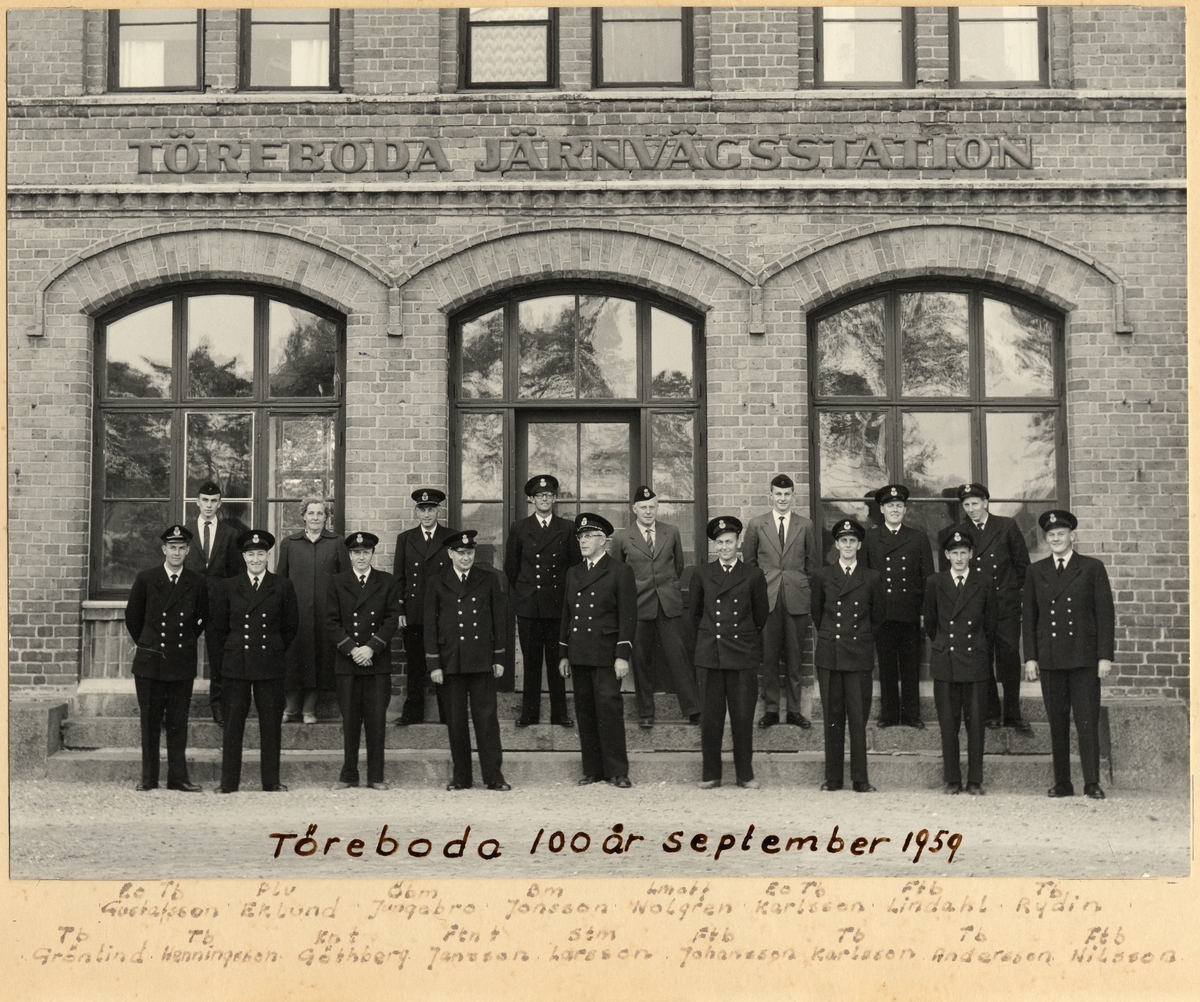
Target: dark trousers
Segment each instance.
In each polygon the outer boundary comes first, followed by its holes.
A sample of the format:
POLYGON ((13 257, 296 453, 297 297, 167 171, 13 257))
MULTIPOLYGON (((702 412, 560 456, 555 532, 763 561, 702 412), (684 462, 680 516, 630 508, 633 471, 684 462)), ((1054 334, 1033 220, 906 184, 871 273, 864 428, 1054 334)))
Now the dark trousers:
POLYGON ((1070 715, 1074 713, 1084 784, 1099 784, 1099 719, 1101 692, 1100 680, 1095 667, 1059 670, 1042 670, 1039 676, 1050 730, 1055 781, 1056 786, 1071 787, 1069 739, 1070 715))
POLYGON ((881 723, 896 723, 917 724, 921 719, 919 692, 919 673, 923 642, 919 623, 888 620, 876 632, 876 649, 878 657, 881 698, 878 718, 881 723))
POLYGON ((497 710, 495 679, 490 669, 486 671, 445 675, 442 694, 453 764, 453 781, 461 787, 473 786, 470 731, 468 725, 468 702, 473 723, 483 782, 488 785, 503 783, 501 738, 497 710))
POLYGON ((987 699, 987 719, 1009 723, 1021 720, 1020 701, 1020 686, 1021 668, 1019 656, 1020 617, 1007 617, 999 622, 990 654, 993 662, 993 678, 989 683, 987 699), (1000 698, 998 684, 1003 686, 1003 703, 1000 698))
POLYGON ((793 615, 787 611, 784 598, 781 592, 774 609, 770 613, 762 632, 763 646, 762 688, 764 712, 779 713, 781 708, 781 690, 779 668, 781 653, 785 661, 787 711, 800 713, 802 680, 802 656, 811 617, 807 614, 793 615))
POLYGON ((697 666, 701 704, 702 781, 719 781, 722 777, 721 748, 727 709, 729 714, 736 777, 738 782, 746 782, 753 779, 752 752, 753 715, 757 698, 757 674, 751 669, 735 670, 713 669, 697 666))
POLYGON ((224 678, 225 720, 222 759, 221 786, 228 790, 237 790, 240 784, 244 730, 252 698, 258 714, 260 735, 260 758, 261 784, 264 789, 280 784, 280 772, 281 724, 285 701, 284 681, 282 677, 262 680, 250 680, 239 678, 224 678))
POLYGON ((965 715, 968 759, 967 783, 982 784, 985 731, 985 711, 988 682, 983 680, 974 682, 952 682, 935 679, 933 683, 935 704, 941 735, 943 762, 943 781, 948 784, 961 784, 962 778, 958 736, 961 722, 965 715))
POLYGON ((582 757, 583 775, 609 779, 628 775, 628 761, 626 749, 623 706, 620 685, 613 666, 603 667, 571 664, 574 698, 582 757))
POLYGON ((680 629, 681 617, 665 617, 660 611, 655 620, 638 620, 634 639, 633 666, 638 716, 643 719, 653 719, 655 715, 653 659, 655 637, 657 637, 679 703, 682 716, 686 718, 700 711, 700 705, 694 670, 686 654, 680 629))
POLYGON ((816 670, 824 716, 825 774, 826 780, 835 787, 843 786, 845 736, 847 720, 849 724, 852 783, 868 783, 868 771, 866 753, 866 724, 872 698, 872 671, 841 671, 825 669, 818 666, 816 670))
POLYGON ((370 675, 337 674, 335 679, 344 737, 344 758, 339 781, 356 785, 359 781, 358 759, 360 732, 365 730, 367 758, 367 783, 382 783, 384 775, 384 751, 387 707, 391 697, 391 674, 384 672, 370 675))
MULTIPOLYGON (((425 719, 425 697, 427 682, 427 670, 424 641, 423 625, 411 625, 403 628, 403 639, 406 656, 406 696, 400 719, 408 723, 420 723, 425 719)), ((441 687, 435 686, 440 721, 445 722, 444 694, 441 687)))
POLYGON ((543 663, 545 667, 550 699, 550 719, 552 723, 560 723, 568 717, 565 681, 558 669, 560 618, 517 617, 517 626, 523 661, 523 674, 522 719, 530 724, 539 722, 543 663))
POLYGON ((151 787, 158 785, 160 770, 160 733, 165 727, 168 764, 167 780, 168 784, 185 784, 189 783, 186 756, 186 745, 189 709, 194 680, 165 681, 134 675, 135 686, 139 708, 142 749, 142 784, 151 787))
POLYGON ((217 644, 207 630, 205 636, 205 643, 209 675, 209 701, 214 721, 223 712, 224 704, 222 666, 223 648, 217 644))

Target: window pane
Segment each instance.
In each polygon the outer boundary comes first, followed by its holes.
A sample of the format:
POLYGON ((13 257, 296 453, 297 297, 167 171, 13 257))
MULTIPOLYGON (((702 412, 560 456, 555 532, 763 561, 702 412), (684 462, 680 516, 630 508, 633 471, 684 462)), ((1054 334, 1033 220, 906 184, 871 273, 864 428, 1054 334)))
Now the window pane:
POLYGON ((903 481, 914 495, 940 496, 943 489, 957 486, 972 479, 970 420, 970 413, 924 412, 903 413, 903 481))
POLYGON ((249 413, 193 413, 186 414, 186 453, 187 479, 185 489, 186 496, 194 497, 200 484, 209 478, 223 487, 223 496, 233 498, 251 498, 253 479, 253 415, 249 413))
POLYGON ((549 7, 477 7, 470 9, 470 19, 472 23, 483 22, 528 21, 547 20, 549 16, 549 7))
POLYGON ((248 296, 217 295, 191 297, 187 299, 189 395, 195 397, 239 397, 252 395, 254 378, 253 333, 254 299, 248 296))
POLYGON ((884 312, 885 300, 881 298, 850 307, 820 321, 817 327, 818 394, 824 396, 886 396, 884 376, 884 312))
POLYGON ((824 498, 860 499, 865 491, 891 482, 887 465, 887 449, 886 414, 881 411, 824 411, 819 413, 820 496, 824 498))
POLYGON ((585 423, 581 425, 579 466, 582 474, 581 495, 584 502, 596 500, 628 502, 631 492, 631 472, 630 425, 624 422, 611 423, 585 423))
MULTIPOLYGON (((286 502, 274 502, 267 505, 268 513, 266 529, 276 537, 277 541, 282 540, 284 536, 305 529, 303 518, 299 511, 299 506, 294 500, 286 502)), ((269 560, 269 566, 274 571, 278 549, 277 546, 270 551, 269 560)))
POLYGON ((547 55, 548 26, 542 25, 495 26, 474 25, 471 30, 471 61, 470 74, 472 83, 540 83, 548 80, 547 55))
POLYGON ((826 82, 863 83, 868 82, 903 83, 902 28, 899 19, 893 23, 883 22, 831 23, 828 19, 823 21, 822 79, 826 82))
POLYGON ((168 301, 137 312, 107 325, 105 334, 106 356, 106 394, 109 398, 146 397, 170 397, 172 393, 172 328, 173 304, 168 301))
POLYGON ((580 383, 580 396, 586 398, 631 398, 637 396, 637 373, 636 304, 631 301, 606 297, 580 296, 577 357, 580 383))
POLYGON ((693 382, 693 328, 690 322, 657 309, 651 308, 651 362, 652 384, 651 395, 655 397, 692 397, 696 391, 693 382))
POLYGON ((338 324, 297 307, 272 300, 269 306, 269 387, 271 396, 335 397, 334 379, 338 349, 338 324))
POLYGON ((171 469, 171 416, 167 414, 110 412, 104 418, 103 466, 104 470, 104 496, 114 498, 169 498, 171 469))
POLYGON ((902 320, 901 360, 903 396, 967 396, 970 390, 968 352, 968 296, 948 293, 910 293, 901 296, 902 320))
POLYGON ((940 569, 944 561, 939 546, 939 535, 946 528, 957 524, 963 519, 963 513, 956 497, 947 501, 935 502, 914 502, 909 504, 904 517, 905 524, 924 533, 929 541, 936 565, 940 569))
POLYGON ((197 38, 198 18, 196 9, 121 10, 118 46, 118 86, 124 88, 185 88, 197 86, 197 38))
POLYGON ((476 537, 476 564, 485 567, 501 568, 503 564, 503 502, 491 503, 463 503, 461 526, 450 526, 454 528, 475 529, 478 533, 476 537))
POLYGON ((1056 465, 1057 413, 1053 410, 1019 413, 992 413, 985 415, 987 439, 987 480, 989 491, 995 497, 1006 498, 1044 499, 1056 497, 1056 465))
POLYGON ((959 20, 980 20, 984 21, 1007 20, 1036 20, 1038 8, 1034 6, 1017 6, 995 7, 982 6, 978 7, 965 7, 957 8, 959 20))
POLYGON ((330 17, 328 9, 251 11, 250 85, 256 87, 327 87, 330 83, 330 17))
POLYGON ((695 564, 695 505, 691 503, 680 503, 660 502, 657 516, 660 520, 674 525, 679 529, 685 562, 689 566, 695 564))
POLYGON ((504 469, 503 428, 502 414, 461 414, 461 487, 463 499, 498 499, 503 497, 504 469))
POLYGON ((1049 555, 1050 551, 1046 544, 1044 535, 1037 523, 1037 519, 1046 511, 1059 506, 1055 501, 1041 503, 998 503, 990 505, 989 511, 1015 520, 1026 542, 1031 561, 1036 561, 1049 555))
POLYGON ((106 502, 104 506, 104 524, 100 565, 101 588, 128 590, 140 570, 162 563, 163 557, 159 536, 169 523, 169 505, 165 502, 106 502))
POLYGON ((658 413, 651 416, 652 458, 652 480, 656 493, 662 498, 676 500, 693 500, 694 496, 694 420, 691 414, 658 413))
POLYGON ((500 309, 463 324, 461 328, 462 354, 462 394, 464 398, 500 398, 503 394, 504 363, 503 358, 504 336, 504 310, 500 309))
POLYGON ((554 475, 560 481, 559 499, 573 499, 578 497, 578 425, 574 423, 547 423, 531 423, 527 426, 528 468, 526 478, 543 473, 554 475))
POLYGON ((518 306, 520 375, 519 395, 524 398, 575 398, 575 296, 557 296, 521 302, 518 306))
POLYGON ((628 23, 604 23, 602 34, 602 78, 604 83, 683 83, 682 22, 632 21, 628 23))
POLYGON ((885 20, 899 20, 902 12, 902 7, 871 7, 834 6, 822 8, 823 19, 829 21, 855 20, 860 21, 885 20))
POLYGON ((1036 21, 963 23, 961 9, 958 29, 959 49, 959 79, 963 81, 1006 82, 1036 82, 1041 78, 1038 54, 1038 25, 1036 21))
POLYGON ((983 303, 986 389, 990 397, 1052 396, 1054 392, 1052 348, 1055 325, 1051 320, 1010 304, 985 298, 983 303))
POLYGON ((291 416, 271 415, 270 422, 269 482, 271 498, 298 501, 307 496, 332 498, 334 494, 336 441, 334 416, 329 414, 291 416))

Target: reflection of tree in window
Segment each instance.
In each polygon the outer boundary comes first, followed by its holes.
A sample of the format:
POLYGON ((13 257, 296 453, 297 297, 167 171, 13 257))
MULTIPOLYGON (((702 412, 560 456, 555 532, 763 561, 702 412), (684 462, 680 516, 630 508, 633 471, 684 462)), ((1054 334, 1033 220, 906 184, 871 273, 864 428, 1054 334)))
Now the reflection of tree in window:
POLYGON ((652 385, 652 397, 689 397, 692 392, 692 382, 689 375, 678 370, 663 370, 653 376, 652 385))
POLYGON ((954 396, 966 395, 969 390, 967 339, 967 296, 947 293, 918 293, 901 296, 902 320, 902 382, 904 395, 923 396, 947 395, 954 396))
POLYGON ((654 485, 656 492, 665 498, 676 500, 691 500, 693 496, 694 472, 694 441, 692 416, 688 414, 655 414, 653 420, 653 463, 654 485))
POLYGON ((520 344, 521 366, 521 396, 534 398, 575 397, 575 308, 573 299, 568 299, 556 316, 548 317, 540 324, 529 326, 522 315, 520 344))
POLYGON ((250 414, 193 414, 188 415, 188 443, 187 470, 189 482, 198 483, 210 478, 222 485, 224 495, 230 497, 251 497, 252 421, 250 414))
POLYGON ((884 301, 880 299, 852 306, 820 321, 817 338, 819 394, 832 396, 871 396, 884 395, 884 301))
POLYGON ((236 356, 223 363, 219 364, 211 357, 208 342, 201 342, 189 355, 189 369, 190 395, 198 397, 228 397, 249 396, 252 391, 252 380, 239 375, 234 371, 243 361, 236 356))
POLYGON ((105 471, 105 494, 110 497, 165 497, 169 495, 171 418, 145 414, 109 414, 106 423, 104 467, 105 471))
POLYGON ((820 414, 820 435, 821 491, 824 496, 860 497, 867 487, 881 485, 887 481, 885 418, 883 414, 848 411, 825 411, 820 414))
POLYGON ((172 369, 170 365, 157 363, 145 356, 140 356, 144 371, 124 361, 109 360, 107 364, 107 393, 110 398, 134 397, 139 398, 167 396, 166 390, 170 385, 172 369))
POLYGON ((478 398, 500 396, 503 385, 504 311, 498 310, 463 326, 462 379, 464 397, 478 398))
MULTIPOLYGON (((336 328, 331 322, 299 310, 287 310, 295 322, 286 337, 277 363, 273 357, 269 391, 274 396, 330 396, 334 392, 332 385, 337 347, 336 328)), ((276 312, 275 307, 282 304, 272 304, 272 313, 276 312)), ((272 342, 272 356, 276 345, 272 342)))

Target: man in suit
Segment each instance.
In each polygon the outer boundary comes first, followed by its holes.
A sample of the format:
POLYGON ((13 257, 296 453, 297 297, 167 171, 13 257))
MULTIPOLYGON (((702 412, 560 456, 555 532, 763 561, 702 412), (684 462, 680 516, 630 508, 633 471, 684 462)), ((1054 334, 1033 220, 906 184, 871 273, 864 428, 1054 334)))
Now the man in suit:
POLYGON ((184 792, 201 792, 201 787, 189 781, 186 754, 187 727, 191 695, 197 668, 197 643, 208 617, 208 595, 205 577, 184 566, 192 535, 183 525, 172 525, 161 534, 164 563, 139 572, 131 589, 125 612, 126 627, 136 646, 132 667, 139 707, 142 748, 142 776, 135 790, 146 791, 158 788, 160 767, 159 744, 161 730, 165 724, 168 762, 167 788, 184 792))
POLYGON ((367 787, 378 790, 388 790, 384 777, 384 750, 387 708, 391 694, 391 641, 399 626, 399 587, 393 576, 370 566, 378 538, 374 533, 360 531, 346 536, 345 543, 349 553, 350 568, 331 576, 327 585, 325 630, 335 648, 335 681, 343 724, 344 756, 342 770, 333 789, 343 789, 359 785, 358 753, 360 732, 365 729, 367 756, 367 787))
POLYGON ((1092 799, 1106 799, 1099 782, 1099 745, 1100 679, 1111 673, 1115 647, 1115 620, 1113 596, 1104 563, 1074 551, 1074 533, 1079 522, 1068 510, 1051 510, 1038 517, 1051 555, 1033 564, 1025 581, 1023 600, 1025 677, 1031 681, 1039 677, 1050 727, 1055 784, 1048 792, 1049 797, 1073 796, 1069 751, 1070 715, 1074 712, 1085 792, 1092 799))
POLYGON ((973 569, 986 572, 991 578, 995 595, 998 621, 992 649, 993 675, 988 691, 987 726, 991 728, 1010 727, 1023 734, 1031 734, 1032 728, 1020 715, 1020 655, 1022 591, 1030 562, 1025 541, 1013 518, 989 514, 990 494, 983 484, 962 484, 958 493, 966 517, 957 528, 969 530, 976 543, 972 564, 973 569), (1003 686, 1003 704, 1000 699, 997 683, 1003 686))
POLYGON ((579 786, 606 781, 617 788, 630 788, 620 681, 628 674, 638 621, 638 590, 633 569, 605 554, 605 543, 615 532, 609 520, 591 512, 582 512, 575 518, 574 531, 583 559, 568 569, 559 641, 560 653, 559 671, 565 679, 574 673, 574 700, 579 729, 583 773, 579 786))
MULTIPOLYGON (((225 580, 241 574, 244 569, 244 562, 237 546, 238 530, 216 516, 222 505, 222 492, 219 485, 210 480, 200 485, 197 491, 198 518, 187 525, 197 545, 190 547, 184 567, 205 577, 210 598, 222 587, 225 580)), ((209 702, 214 721, 220 726, 224 720, 223 681, 221 658, 221 648, 210 631, 206 631, 205 642, 209 671, 209 702)))
POLYGON ((539 722, 543 661, 550 695, 550 722, 570 729, 575 723, 568 714, 564 679, 555 668, 567 567, 581 559, 570 521, 554 515, 554 504, 560 487, 557 478, 547 474, 533 477, 525 484, 525 493, 534 505, 534 514, 512 524, 507 539, 504 568, 515 607, 524 668, 522 709, 515 726, 526 727, 539 722))
MULTIPOLYGON (((450 566, 447 552, 442 545, 449 531, 438 523, 439 506, 445 499, 445 492, 432 488, 421 488, 411 493, 418 525, 397 535, 395 548, 393 574, 400 588, 400 622, 406 656, 407 685, 405 702, 396 723, 399 727, 423 722, 425 717, 426 655, 423 618, 426 583, 434 576, 450 566)), ((439 717, 445 723, 441 689, 437 686, 439 717)))
POLYGON ((780 723, 781 692, 779 670, 781 652, 785 661, 787 702, 786 723, 807 729, 812 725, 801 709, 803 691, 802 656, 809 625, 811 598, 810 582, 821 564, 818 538, 812 522, 792 509, 795 484, 787 474, 780 474, 771 480, 771 511, 751 519, 746 526, 743 549, 746 564, 763 570, 768 588, 770 615, 763 633, 763 674, 762 689, 764 712, 758 726, 766 728, 780 723))
POLYGON ((866 722, 871 704, 875 634, 887 615, 882 576, 859 561, 859 550, 867 532, 858 521, 847 517, 834 524, 832 533, 839 555, 838 561, 817 571, 812 580, 812 613, 817 632, 815 661, 824 715, 825 777, 821 790, 836 791, 843 787, 845 730, 849 720, 852 784, 856 793, 875 792, 869 781, 866 754, 866 722))
POLYGON ((473 785, 470 734, 468 727, 468 701, 483 779, 489 791, 510 791, 501 771, 502 754, 495 681, 504 674, 505 622, 504 600, 496 573, 474 566, 476 529, 448 532, 443 544, 448 550, 452 566, 440 571, 428 583, 425 591, 424 624, 429 633, 426 644, 426 657, 430 681, 443 689, 443 699, 453 764, 453 777, 446 789, 452 791, 467 789, 473 785))
POLYGON ((655 492, 646 486, 639 486, 632 500, 634 523, 614 535, 610 552, 612 559, 632 567, 638 591, 638 611, 633 664, 635 689, 640 727, 647 729, 653 727, 655 718, 653 655, 657 638, 683 716, 692 724, 700 724, 700 705, 694 670, 687 657, 680 628, 683 602, 678 579, 684 568, 684 551, 677 526, 657 520, 658 503, 655 492))
POLYGON ((873 497, 883 516, 884 524, 869 526, 861 557, 868 568, 879 571, 884 579, 886 617, 876 636, 881 696, 878 725, 882 728, 903 724, 918 729, 924 728, 920 710, 919 673, 923 644, 920 625, 926 579, 934 573, 931 547, 925 533, 903 524, 910 492, 903 484, 891 484, 874 493, 873 497))
POLYGON ((272 534, 262 529, 247 529, 237 538, 245 567, 244 573, 228 580, 213 598, 211 627, 222 646, 226 705, 221 780, 216 793, 234 793, 240 786, 244 729, 252 696, 259 717, 262 790, 270 793, 288 790, 280 781, 280 752, 287 648, 300 630, 297 598, 291 581, 266 570, 268 551, 276 544, 272 534))
POLYGON ((707 526, 707 535, 714 543, 717 559, 698 568, 690 592, 690 611, 697 625, 695 660, 701 700, 702 789, 719 787, 722 774, 721 747, 727 708, 730 721, 737 786, 758 789, 752 766, 753 713, 757 697, 757 677, 762 655, 761 632, 769 617, 768 591, 763 571, 738 561, 737 546, 743 523, 730 515, 712 519, 707 526))
POLYGON ((928 577, 924 591, 923 614, 926 633, 931 641, 930 667, 942 744, 944 793, 955 794, 963 792, 958 733, 965 715, 968 751, 967 794, 984 795, 982 786, 987 682, 991 676, 989 653, 997 621, 994 593, 989 576, 970 567, 975 542, 968 529, 951 528, 942 534, 942 550, 949 567, 928 577))

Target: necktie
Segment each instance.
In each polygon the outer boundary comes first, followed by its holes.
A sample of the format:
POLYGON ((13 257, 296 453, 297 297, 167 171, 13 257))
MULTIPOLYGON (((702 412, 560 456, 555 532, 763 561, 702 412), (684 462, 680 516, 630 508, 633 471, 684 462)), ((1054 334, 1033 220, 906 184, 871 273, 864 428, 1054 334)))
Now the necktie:
POLYGON ((654 543, 653 538, 653 530, 649 528, 645 530, 645 537, 648 544, 651 550, 653 550, 654 543))
POLYGON ((1065 566, 1063 559, 1059 558, 1057 562, 1057 572, 1060 576, 1064 572, 1065 566))
POLYGON ((963 578, 959 576, 955 576, 955 581, 957 589, 961 591, 963 584, 963 578))
POLYGON ((460 583, 465 583, 467 576, 466 574, 460 574, 459 576, 460 580, 460 583))
POLYGON ((170 579, 172 587, 176 585, 178 578, 178 574, 171 574, 170 579))
POLYGON ((778 535, 780 548, 783 549, 785 545, 785 520, 783 516, 779 516, 779 526, 778 535))
POLYGON ((365 574, 359 576, 360 587, 365 587, 366 579, 367 579, 365 574))
POLYGON ((843 565, 844 576, 848 578, 852 573, 852 568, 847 566, 843 565))
POLYGON ((252 581, 253 588, 257 591, 259 586, 259 577, 255 576, 252 581))
POLYGON ((539 520, 541 525, 542 530, 545 531, 548 527, 548 521, 544 520, 539 520))
POLYGON ((431 531, 427 531, 424 533, 427 544, 432 541, 433 535, 431 531))
POLYGON ((211 557, 211 522, 206 520, 204 524, 203 535, 203 550, 206 561, 211 557))
POLYGON ((724 566, 724 570, 727 574, 731 572, 733 568, 733 565, 722 565, 724 566))

